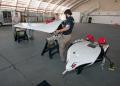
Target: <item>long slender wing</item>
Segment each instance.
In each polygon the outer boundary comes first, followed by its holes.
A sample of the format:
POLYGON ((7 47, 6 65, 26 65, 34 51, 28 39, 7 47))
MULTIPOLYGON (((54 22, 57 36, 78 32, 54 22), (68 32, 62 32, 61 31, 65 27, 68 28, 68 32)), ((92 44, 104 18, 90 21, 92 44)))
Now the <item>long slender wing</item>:
POLYGON ((45 23, 19 23, 15 25, 14 26, 14 27, 21 28, 30 29, 34 30, 41 31, 45 32, 50 33, 54 32, 62 22, 62 20, 58 20, 60 21, 55 21, 47 24, 45 23))

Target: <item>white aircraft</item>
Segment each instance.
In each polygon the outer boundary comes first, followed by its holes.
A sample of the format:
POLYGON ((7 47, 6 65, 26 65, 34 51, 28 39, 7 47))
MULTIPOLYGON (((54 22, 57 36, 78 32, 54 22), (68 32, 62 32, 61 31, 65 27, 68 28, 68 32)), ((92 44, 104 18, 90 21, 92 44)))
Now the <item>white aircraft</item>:
MULTIPOLYGON (((76 72, 82 71, 83 67, 94 64, 98 59, 99 56, 101 52, 101 48, 98 44, 92 43, 89 41, 84 40, 82 39, 78 39, 80 40, 75 40, 69 49, 68 48, 67 54, 67 58, 66 62, 67 62, 65 70, 62 74, 64 74, 62 75, 66 74, 66 72, 74 70, 78 68, 80 69, 76 72)), ((103 46, 104 52, 106 52, 109 46, 110 45, 105 45, 103 46)), ((105 58, 101 59, 99 59, 103 61, 103 65, 105 61, 105 58)))

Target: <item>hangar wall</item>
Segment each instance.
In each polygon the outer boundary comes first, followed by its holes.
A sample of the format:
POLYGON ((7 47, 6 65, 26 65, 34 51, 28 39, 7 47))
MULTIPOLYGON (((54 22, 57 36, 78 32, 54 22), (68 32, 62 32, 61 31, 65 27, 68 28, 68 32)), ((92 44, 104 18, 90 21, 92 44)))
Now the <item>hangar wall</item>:
POLYGON ((120 0, 89 0, 89 1, 83 4, 82 4, 76 8, 71 9, 74 10, 76 12, 83 12, 95 7, 99 4, 100 6, 98 10, 105 11, 120 11, 120 0))
POLYGON ((74 12, 81 12, 79 13, 87 15, 85 17, 84 15, 83 22, 87 22, 88 21, 88 17, 91 16, 93 21, 91 22, 95 23, 99 23, 110 24, 116 24, 114 23, 120 24, 120 0, 89 0, 88 2, 81 5, 76 8, 72 9, 74 12))
POLYGON ((120 26, 120 11, 102 11, 100 12, 95 12, 91 13, 88 17, 92 17, 92 23, 97 23, 110 24, 119 24, 120 26))

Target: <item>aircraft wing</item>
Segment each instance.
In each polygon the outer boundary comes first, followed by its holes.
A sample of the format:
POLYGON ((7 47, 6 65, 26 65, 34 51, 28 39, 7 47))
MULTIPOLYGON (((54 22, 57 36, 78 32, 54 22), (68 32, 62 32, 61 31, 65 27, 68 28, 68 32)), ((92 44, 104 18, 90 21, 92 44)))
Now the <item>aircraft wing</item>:
POLYGON ((19 23, 13 26, 19 28, 30 29, 34 30, 41 31, 49 33, 51 33, 55 31, 56 31, 56 30, 58 27, 62 22, 62 20, 58 20, 60 21, 55 21, 47 24, 45 23, 19 23))

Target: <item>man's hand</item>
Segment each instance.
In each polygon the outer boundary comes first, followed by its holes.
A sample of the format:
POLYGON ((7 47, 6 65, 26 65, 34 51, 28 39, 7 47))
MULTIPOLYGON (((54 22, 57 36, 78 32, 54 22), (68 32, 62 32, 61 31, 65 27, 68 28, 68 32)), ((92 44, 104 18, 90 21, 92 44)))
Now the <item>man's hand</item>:
POLYGON ((55 33, 58 33, 56 34, 60 33, 60 30, 56 30, 55 33))
POLYGON ((69 29, 66 28, 64 28, 62 29, 54 31, 57 33, 61 33, 69 29))

